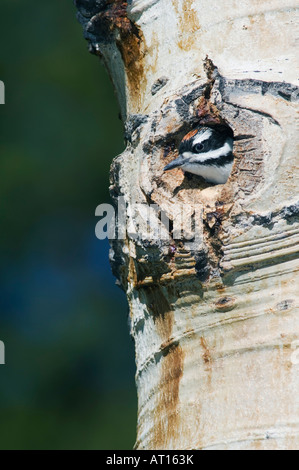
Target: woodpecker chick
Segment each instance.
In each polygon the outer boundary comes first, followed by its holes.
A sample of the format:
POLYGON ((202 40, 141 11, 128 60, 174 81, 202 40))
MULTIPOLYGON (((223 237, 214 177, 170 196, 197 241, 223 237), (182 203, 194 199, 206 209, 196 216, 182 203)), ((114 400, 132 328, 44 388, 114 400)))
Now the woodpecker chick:
POLYGON ((225 184, 231 172, 234 158, 232 151, 233 149, 233 142, 234 136, 231 128, 222 124, 215 124, 208 126, 200 126, 187 134, 182 140, 179 149, 179 157, 164 167, 164 172, 176 168, 180 168, 185 171, 191 173, 201 176, 208 182, 216 184, 225 184))

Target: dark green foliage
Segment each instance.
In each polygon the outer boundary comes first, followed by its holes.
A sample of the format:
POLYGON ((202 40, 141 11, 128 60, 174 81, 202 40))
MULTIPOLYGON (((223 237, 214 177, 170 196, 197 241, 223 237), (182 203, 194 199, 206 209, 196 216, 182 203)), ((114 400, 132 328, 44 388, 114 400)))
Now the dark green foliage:
POLYGON ((96 220, 94 213, 97 205, 109 201, 108 184, 109 167, 113 157, 123 150, 123 129, 118 117, 118 108, 109 79, 98 59, 88 53, 82 30, 76 19, 76 9, 71 0, 53 0, 49 3, 30 0, 2 0, 0 23, 0 79, 4 81, 6 89, 6 104, 0 106, 0 219, 1 223, 0 266, 0 338, 6 345, 6 366, 0 366, 0 449, 95 449, 130 448, 134 445, 136 413, 134 378, 134 354, 127 327, 125 295, 115 286, 108 261, 108 244, 95 238, 94 231, 96 220))

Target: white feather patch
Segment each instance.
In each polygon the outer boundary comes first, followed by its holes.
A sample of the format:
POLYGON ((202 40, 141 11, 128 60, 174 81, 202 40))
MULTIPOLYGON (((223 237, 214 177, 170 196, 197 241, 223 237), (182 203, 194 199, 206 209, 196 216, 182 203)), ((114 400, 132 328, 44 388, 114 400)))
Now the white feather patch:
POLYGON ((225 184, 228 179, 230 175, 232 168, 233 162, 219 167, 211 165, 198 165, 190 163, 185 164, 181 168, 185 171, 195 174, 204 178, 207 182, 211 182, 215 184, 225 184))
POLYGON ((209 129, 202 134, 199 134, 194 140, 193 144, 196 145, 194 144, 200 143, 208 139, 212 135, 212 131, 209 129))

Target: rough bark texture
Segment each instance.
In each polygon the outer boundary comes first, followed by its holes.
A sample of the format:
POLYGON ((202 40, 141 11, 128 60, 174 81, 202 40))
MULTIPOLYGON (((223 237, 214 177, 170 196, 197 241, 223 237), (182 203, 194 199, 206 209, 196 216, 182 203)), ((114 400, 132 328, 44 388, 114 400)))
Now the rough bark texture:
MULTIPOLYGON (((80 19, 92 51, 103 59, 115 86, 125 124, 127 149, 113 161, 111 172, 111 197, 123 196, 129 208, 135 203, 157 204, 158 210, 152 214, 162 233, 158 240, 136 239, 127 232, 126 240, 113 241, 111 254, 113 270, 127 294, 130 307, 131 329, 136 347, 138 402, 137 449, 299 449, 299 365, 292 359, 299 338, 298 279, 299 204, 296 197, 298 181, 298 70, 296 45, 298 13, 295 0, 272 0, 265 2, 254 0, 136 0, 130 1, 76 0, 80 19), (225 119, 237 137, 234 153, 236 158, 231 177, 225 185, 212 186, 195 176, 188 177, 179 170, 163 173, 163 167, 176 157, 179 140, 197 123, 214 122, 225 119), (185 240, 174 241, 172 223, 178 218, 182 205, 189 208, 201 237, 191 243, 186 239, 191 227, 185 225, 185 240), (162 215, 166 215, 171 222, 167 228, 162 215)), ((130 214, 140 232, 146 232, 146 223, 142 214, 130 214)))

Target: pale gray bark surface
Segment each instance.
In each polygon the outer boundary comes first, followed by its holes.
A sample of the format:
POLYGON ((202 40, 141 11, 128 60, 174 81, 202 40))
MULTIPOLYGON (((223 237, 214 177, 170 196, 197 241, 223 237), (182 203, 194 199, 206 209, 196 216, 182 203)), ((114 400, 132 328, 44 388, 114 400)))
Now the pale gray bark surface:
MULTIPOLYGON (((129 208, 135 203, 154 204, 172 221, 177 221, 182 203, 193 213, 201 239, 192 244, 185 239, 180 242, 173 240, 173 234, 154 212, 161 234, 159 241, 137 240, 127 232, 126 239, 112 242, 112 266, 127 295, 130 307, 131 330, 136 346, 136 380, 138 392, 138 430, 136 447, 140 449, 299 449, 299 368, 296 353, 299 342, 298 276, 299 205, 297 196, 298 176, 298 78, 297 50, 298 12, 294 0, 273 0, 266 2, 243 0, 134 0, 130 2, 116 1, 77 0, 79 16, 92 51, 102 57, 114 83, 126 129, 127 148, 111 165, 111 196, 123 196, 129 208), (242 139, 236 141, 234 170, 226 185, 212 186, 195 177, 187 178, 180 170, 164 173, 162 167, 176 157, 179 141, 195 122, 215 122, 223 118, 242 139)), ((132 221, 142 231, 146 231, 144 217, 132 214, 132 221)))

